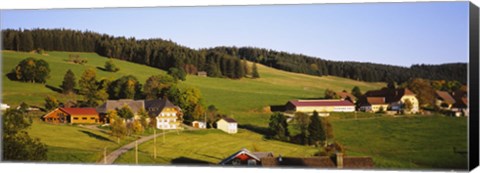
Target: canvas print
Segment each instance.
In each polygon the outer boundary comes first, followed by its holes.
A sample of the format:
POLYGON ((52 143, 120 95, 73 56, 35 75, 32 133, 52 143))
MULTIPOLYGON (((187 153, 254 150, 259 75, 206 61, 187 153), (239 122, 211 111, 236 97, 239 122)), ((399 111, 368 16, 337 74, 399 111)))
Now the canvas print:
POLYGON ((467 81, 469 28, 469 2, 429 2, 425 3, 374 3, 176 7, 12 10, 1 10, 2 50, 2 98, 1 102, 2 122, 2 162, 63 163, 130 165, 190 165, 194 166, 335 169, 468 170, 468 147, 469 89, 467 81))

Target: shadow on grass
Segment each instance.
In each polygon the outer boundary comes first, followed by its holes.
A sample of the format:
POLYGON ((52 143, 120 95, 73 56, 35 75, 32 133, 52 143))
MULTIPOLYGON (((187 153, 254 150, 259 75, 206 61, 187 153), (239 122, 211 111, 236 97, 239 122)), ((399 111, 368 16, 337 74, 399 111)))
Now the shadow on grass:
POLYGON ((261 134, 265 137, 266 137, 270 134, 270 130, 266 127, 261 127, 249 124, 244 124, 246 125, 238 125, 239 128, 243 128, 257 133, 261 134))
POLYGON ((211 164, 211 163, 204 161, 190 158, 186 157, 182 157, 184 156, 176 158, 171 161, 172 164, 176 164, 193 165, 207 165, 211 164))
POLYGON ((101 67, 96 67, 97 69, 103 71, 108 72, 105 68, 101 67))
POLYGON ((285 105, 270 105, 270 111, 273 112, 285 112, 286 110, 286 109, 285 105))
POLYGON ((49 85, 45 85, 45 87, 53 91, 58 93, 62 93, 64 91, 60 88, 59 88, 49 85))
POLYGON ((90 137, 97 138, 95 139, 106 141, 113 142, 115 142, 107 138, 93 133, 88 131, 81 130, 79 131, 88 135, 90 137))

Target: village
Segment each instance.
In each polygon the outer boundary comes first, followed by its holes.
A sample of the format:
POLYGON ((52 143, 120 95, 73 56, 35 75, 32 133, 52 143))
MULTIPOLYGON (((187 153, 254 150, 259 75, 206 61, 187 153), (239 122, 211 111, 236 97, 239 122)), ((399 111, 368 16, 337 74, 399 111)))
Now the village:
MULTIPOLYGON (((155 128, 161 130, 207 129, 207 120, 196 120, 188 124, 182 122, 183 113, 181 108, 165 98, 161 99, 143 100, 124 99, 116 100, 109 100, 97 107, 59 107, 42 116, 44 122, 52 124, 65 124, 109 126, 112 122, 121 120, 125 123, 130 123, 141 120, 142 114, 148 114, 147 123, 155 123, 155 128), (129 119, 120 119, 112 117, 112 112, 119 112, 126 109, 134 115, 129 119)), ((414 93, 408 89, 404 88, 391 89, 383 88, 379 90, 371 90, 358 97, 344 90, 339 92, 326 91, 330 93, 329 99, 304 99, 290 100, 284 105, 271 111, 281 110, 284 115, 291 118, 287 119, 291 122, 296 112, 304 113, 311 116, 315 113, 322 117, 326 117, 335 112, 348 112, 352 113, 363 112, 375 114, 395 115, 428 114, 428 110, 422 110, 419 105, 419 101, 414 93)), ((344 156, 342 152, 336 153, 335 157, 325 156, 307 157, 303 158, 275 156, 272 152, 252 152, 243 148, 220 162, 219 165, 243 165, 268 167, 285 166, 295 166, 329 168, 374 168, 373 158, 366 156, 344 156)), ((435 95, 435 104, 445 116, 468 116, 468 107, 466 99, 466 93, 440 91, 436 90, 435 95)), ((238 130, 238 122, 230 117, 223 117, 216 122, 214 127, 226 133, 234 135, 238 130)), ((3 111, 10 107, 5 104, 1 105, 3 111)), ((130 125, 126 128, 135 128, 130 125)))

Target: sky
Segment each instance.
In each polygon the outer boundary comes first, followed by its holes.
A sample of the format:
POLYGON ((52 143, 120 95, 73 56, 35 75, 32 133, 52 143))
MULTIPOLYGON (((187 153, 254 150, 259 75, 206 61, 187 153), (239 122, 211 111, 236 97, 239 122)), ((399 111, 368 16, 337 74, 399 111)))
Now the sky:
POLYGON ((117 36, 134 37, 138 39, 159 38, 170 40, 194 49, 222 46, 250 46, 306 55, 329 60, 344 61, 370 62, 403 66, 407 67, 413 64, 438 64, 468 61, 468 2, 421 2, 417 3, 373 3, 339 4, 281 5, 257 6, 232 6, 186 7, 128 8, 64 9, 36 10, 0 10, 2 29, 64 28, 84 31, 87 30, 117 36))

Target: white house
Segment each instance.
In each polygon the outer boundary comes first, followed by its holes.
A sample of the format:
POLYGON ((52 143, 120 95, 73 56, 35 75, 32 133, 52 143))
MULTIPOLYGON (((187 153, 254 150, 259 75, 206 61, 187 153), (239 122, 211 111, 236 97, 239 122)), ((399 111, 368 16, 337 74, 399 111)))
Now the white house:
POLYGON ((198 128, 205 129, 206 127, 206 123, 201 121, 194 121, 193 120, 192 125, 194 128, 198 128))
POLYGON ((10 108, 10 106, 6 104, 2 104, 4 103, 0 104, 0 109, 1 111, 5 111, 6 109, 10 108))
POLYGON ((223 118, 218 121, 217 122, 217 129, 219 129, 228 133, 232 134, 237 133, 237 124, 236 120, 235 120, 231 118, 223 118))

